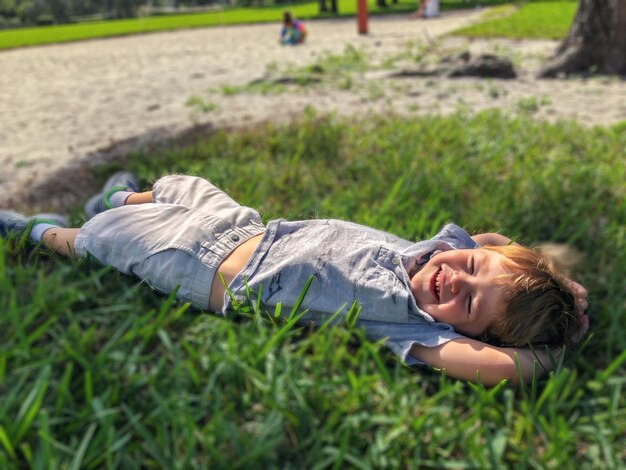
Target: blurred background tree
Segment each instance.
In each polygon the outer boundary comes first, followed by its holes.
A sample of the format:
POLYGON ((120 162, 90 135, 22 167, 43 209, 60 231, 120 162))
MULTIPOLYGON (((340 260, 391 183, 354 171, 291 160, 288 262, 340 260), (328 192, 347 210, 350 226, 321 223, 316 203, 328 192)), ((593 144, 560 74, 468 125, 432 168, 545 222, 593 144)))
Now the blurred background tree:
POLYGON ((559 47, 554 56, 541 71, 540 76, 549 78, 564 74, 591 73, 626 74, 626 0, 580 0, 578 10, 567 37, 559 47))

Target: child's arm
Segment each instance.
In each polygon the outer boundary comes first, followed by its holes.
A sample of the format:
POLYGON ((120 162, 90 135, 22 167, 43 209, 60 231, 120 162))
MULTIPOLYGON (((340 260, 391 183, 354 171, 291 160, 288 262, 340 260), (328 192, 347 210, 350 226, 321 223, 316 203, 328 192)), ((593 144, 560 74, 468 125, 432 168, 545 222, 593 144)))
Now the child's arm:
MULTIPOLYGON (((531 381, 533 376, 533 365, 538 359, 541 363, 536 366, 537 375, 541 376, 544 372, 544 367, 551 368, 551 362, 546 351, 540 350, 533 351, 521 348, 498 348, 479 341, 467 338, 452 340, 438 347, 430 348, 415 344, 411 349, 410 354, 419 360, 435 368, 445 369, 447 376, 472 382, 477 382, 479 372, 481 384, 492 386, 505 379, 515 384, 519 383, 520 376, 525 383, 531 381), (516 356, 519 367, 519 374, 516 365, 516 356)), ((559 353, 555 353, 555 358, 559 353)))

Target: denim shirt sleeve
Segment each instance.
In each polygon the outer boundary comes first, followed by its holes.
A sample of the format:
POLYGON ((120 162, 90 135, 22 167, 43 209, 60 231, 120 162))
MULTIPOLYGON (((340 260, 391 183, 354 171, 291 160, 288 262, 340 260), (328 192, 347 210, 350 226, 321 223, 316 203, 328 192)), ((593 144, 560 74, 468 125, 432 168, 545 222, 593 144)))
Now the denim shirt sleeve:
POLYGON ((407 365, 421 365, 425 364, 409 354, 411 348, 414 344, 429 347, 436 347, 452 340, 466 337, 454 331, 453 327, 447 324, 430 322, 422 318, 411 317, 409 323, 393 323, 363 320, 359 321, 358 325, 364 328, 366 337, 372 341, 385 340, 384 344, 407 365))
POLYGON ((475 242, 465 230, 455 224, 449 223, 443 227, 443 229, 432 238, 432 240, 443 241, 450 245, 451 248, 456 249, 471 249, 478 248, 479 244, 475 242))

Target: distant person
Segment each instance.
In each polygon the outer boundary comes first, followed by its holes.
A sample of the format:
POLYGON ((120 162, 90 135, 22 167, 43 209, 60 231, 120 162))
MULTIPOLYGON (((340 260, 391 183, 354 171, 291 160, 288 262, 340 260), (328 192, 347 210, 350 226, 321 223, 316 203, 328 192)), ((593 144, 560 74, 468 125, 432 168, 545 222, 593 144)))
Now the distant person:
POLYGON ((280 42, 284 45, 296 45, 304 43, 307 35, 307 29, 301 21, 295 19, 289 10, 283 13, 283 23, 280 35, 280 42))
POLYGON ((418 18, 429 18, 439 16, 439 0, 418 0, 418 9, 414 16, 418 18))
POLYGON ((102 191, 90 199, 84 210, 91 219, 80 229, 66 227, 66 218, 52 214, 28 217, 9 211, 0 211, 0 237, 13 233, 69 256, 91 257, 126 274, 132 274, 164 294, 176 291, 176 297, 200 309, 228 315, 235 303, 256 302, 273 312, 281 304, 283 314, 299 308, 299 323, 320 326, 326 321, 343 321, 354 307, 367 338, 384 343, 409 364, 424 363, 443 370, 452 377, 476 381, 478 371, 483 384, 495 384, 504 379, 532 380, 535 354, 547 368, 551 364, 544 348, 572 344, 583 338, 588 326, 586 289, 554 269, 550 261, 535 251, 515 244, 499 233, 485 233, 472 236, 456 225, 448 224, 434 238, 413 242, 379 230, 340 220, 316 219, 301 221, 273 220, 264 225, 257 210, 241 205, 205 179, 174 174, 160 178, 149 192, 140 192, 136 176, 123 171, 110 177, 102 191), (500 341, 504 346, 493 346, 482 341, 486 336, 500 341), (299 297, 305 282, 309 286, 305 297, 299 297))

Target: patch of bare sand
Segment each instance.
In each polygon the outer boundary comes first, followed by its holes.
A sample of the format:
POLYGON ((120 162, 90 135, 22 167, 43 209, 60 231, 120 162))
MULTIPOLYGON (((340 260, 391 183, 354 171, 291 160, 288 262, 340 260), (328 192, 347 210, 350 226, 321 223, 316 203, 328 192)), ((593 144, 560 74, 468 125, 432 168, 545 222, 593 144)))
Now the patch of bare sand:
POLYGON ((540 63, 555 49, 555 41, 472 41, 456 38, 439 39, 446 33, 477 20, 481 12, 448 13, 438 19, 416 20, 408 16, 370 18, 368 36, 357 36, 355 21, 346 19, 309 22, 310 37, 306 45, 294 48, 277 45, 278 23, 188 30, 13 50, 0 53, 0 207, 15 207, 30 210, 67 208, 84 200, 94 189, 89 167, 104 160, 121 159, 132 148, 190 132, 205 132, 213 128, 246 126, 269 120, 288 120, 308 105, 322 112, 361 116, 371 112, 391 112, 411 115, 436 112, 447 113, 462 109, 471 112, 496 107, 513 112, 530 112, 542 119, 574 119, 584 124, 610 124, 626 119, 626 82, 613 79, 539 81, 533 77, 540 63), (438 78, 389 79, 389 69, 370 70, 355 77, 355 84, 348 89, 335 84, 293 89, 281 94, 241 93, 233 95, 220 91, 224 85, 241 87, 275 69, 295 68, 318 61, 326 54, 343 55, 347 44, 366 54, 371 64, 393 63, 394 68, 406 67, 407 43, 417 47, 418 41, 442 54, 469 48, 472 53, 493 52, 513 58, 520 76, 517 80, 450 79, 438 78), (195 114, 185 103, 194 95, 216 109, 195 114))

